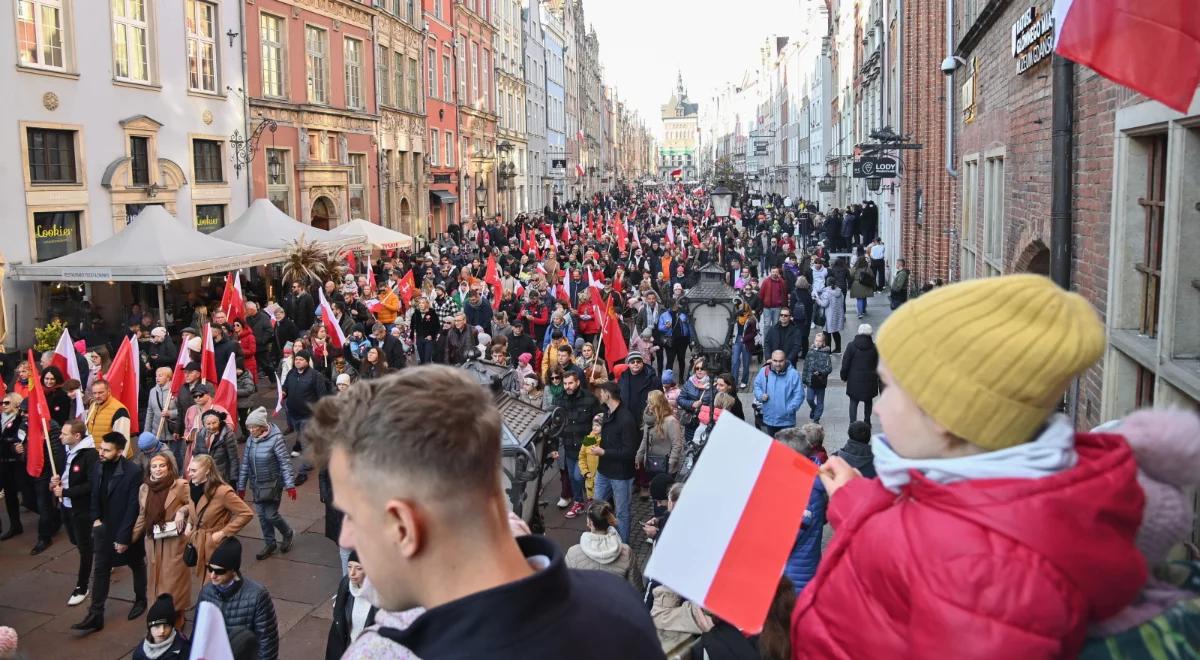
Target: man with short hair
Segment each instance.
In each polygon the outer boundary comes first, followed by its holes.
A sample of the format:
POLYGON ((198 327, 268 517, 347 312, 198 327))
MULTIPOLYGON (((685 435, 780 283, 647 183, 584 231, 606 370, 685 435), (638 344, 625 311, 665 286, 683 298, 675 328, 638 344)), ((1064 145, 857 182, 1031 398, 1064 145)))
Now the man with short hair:
POLYGON ((458 312, 453 316, 453 325, 445 334, 443 338, 443 347, 444 363, 450 365, 459 365, 466 361, 476 343, 474 329, 467 325, 465 314, 458 312))
POLYGON ((773 266, 770 270, 770 275, 762 280, 759 290, 759 295, 761 299, 763 308, 760 329, 764 332, 769 332, 770 328, 777 323, 782 310, 787 307, 789 296, 789 290, 778 266, 773 266))
MULTIPOLYGON (((122 434, 128 443, 130 436, 130 414, 123 404, 111 395, 109 382, 99 377, 91 384, 92 403, 87 413, 87 434, 94 438, 103 437, 109 433, 114 431, 122 434)), ((128 452, 127 457, 132 456, 132 452, 128 452)))
POLYGON ((894 310, 907 301, 908 296, 909 276, 910 274, 904 259, 898 259, 896 263, 896 270, 892 278, 889 288, 890 307, 894 310))
POLYGON ((401 369, 406 367, 407 363, 404 345, 401 341, 389 333, 387 327, 381 322, 377 322, 372 326, 371 344, 379 349, 387 363, 390 369, 401 369))
POLYGON ((68 606, 75 606, 83 602, 89 594, 88 586, 91 575, 93 556, 91 505, 91 473, 99 458, 93 439, 84 435, 85 425, 80 419, 73 419, 62 425, 61 438, 68 452, 60 475, 51 479, 51 488, 55 497, 61 500, 69 539, 78 548, 79 562, 76 586, 68 600, 68 606))
POLYGON ((298 457, 302 449, 301 438, 304 427, 312 415, 311 405, 319 399, 329 393, 329 385, 324 376, 316 370, 310 368, 311 354, 306 350, 302 350, 293 355, 293 366, 284 379, 282 386, 287 421, 295 432, 295 441, 292 448, 291 457, 298 457))
POLYGON ((778 322, 768 330, 764 339, 764 350, 768 356, 776 350, 784 351, 787 361, 795 367, 805 346, 806 337, 801 328, 792 322, 792 311, 787 308, 780 310, 778 322))
POLYGON ((374 605, 391 612, 426 608, 405 630, 387 627, 372 632, 423 658, 454 657, 502 660, 533 658, 572 658, 579 660, 663 657, 652 622, 634 593, 619 578, 598 572, 566 570, 563 553, 547 537, 527 535, 513 539, 500 478, 500 417, 489 392, 461 370, 443 366, 422 366, 370 381, 359 381, 344 395, 319 401, 308 434, 319 462, 329 466, 336 506, 345 513, 339 545, 356 550, 378 596, 374 605), (605 631, 581 645, 575 637, 546 631, 585 630, 605 631))
POLYGON ((628 543, 632 520, 631 502, 633 481, 636 473, 635 458, 641 440, 640 420, 634 416, 630 406, 623 404, 618 385, 610 380, 597 385, 595 389, 600 403, 606 408, 599 445, 591 445, 586 451, 600 457, 594 485, 594 501, 604 501, 613 497, 618 523, 618 530, 623 542, 628 543))
POLYGON ((217 607, 220 611, 236 657, 246 657, 238 653, 240 642, 247 638, 239 634, 245 631, 251 633, 257 641, 256 652, 253 656, 259 660, 277 660, 279 653, 278 625, 271 595, 264 585, 244 577, 240 572, 242 547, 236 535, 224 539, 213 551, 205 567, 206 574, 209 579, 201 588, 197 601, 197 621, 201 603, 207 602, 217 607))
POLYGON ((787 359, 786 354, 781 350, 775 350, 770 355, 770 363, 762 368, 754 382, 754 395, 756 400, 762 403, 762 416, 766 434, 773 436, 781 430, 795 426, 796 413, 804 401, 804 388, 799 374, 787 359))
POLYGON ((563 382, 564 394, 556 402, 562 414, 562 424, 559 436, 560 446, 572 493, 572 502, 564 515, 568 518, 573 518, 584 512, 586 497, 584 478, 578 464, 578 460, 584 437, 590 432, 593 418, 601 411, 600 405, 596 398, 587 388, 582 386, 583 379, 577 370, 564 371, 563 382))
POLYGON ((296 328, 306 330, 312 327, 315 317, 316 306, 311 295, 306 291, 300 282, 294 281, 291 285, 291 291, 284 299, 282 307, 286 312, 286 316, 292 319, 296 328))
POLYGON ((135 600, 128 617, 132 621, 145 612, 147 577, 144 546, 140 539, 133 539, 133 531, 139 512, 139 492, 143 477, 141 467, 123 457, 127 440, 120 432, 109 432, 102 437, 99 452, 100 462, 94 465, 89 480, 91 485, 90 508, 94 549, 94 564, 92 601, 87 617, 71 628, 89 633, 100 630, 104 627, 103 617, 110 586, 112 570, 114 566, 129 566, 133 574, 133 592, 135 600))

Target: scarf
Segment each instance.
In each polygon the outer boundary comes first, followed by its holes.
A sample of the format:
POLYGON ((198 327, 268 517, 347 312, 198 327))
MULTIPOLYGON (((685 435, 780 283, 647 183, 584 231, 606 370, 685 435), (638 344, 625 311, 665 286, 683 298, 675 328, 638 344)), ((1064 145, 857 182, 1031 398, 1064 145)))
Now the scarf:
POLYGON ((171 649, 175 641, 177 633, 173 629, 171 633, 164 641, 157 643, 153 643, 148 639, 143 642, 142 651, 146 658, 154 660, 162 656, 171 649))
POLYGON ((615 561, 620 557, 622 550, 622 543, 618 531, 615 527, 609 527, 605 533, 583 532, 580 541, 580 549, 586 556, 600 564, 609 564, 615 561))
POLYGON ((145 506, 145 518, 151 525, 158 526, 164 524, 166 515, 165 502, 170 488, 174 482, 169 479, 147 481, 148 491, 145 506))
POLYGON ((197 505, 200 498, 205 494, 206 484, 194 484, 189 481, 189 493, 193 505, 197 505))
POLYGON ((875 466, 880 481, 887 489, 897 493, 911 481, 911 471, 916 471, 936 483, 948 484, 971 479, 1039 478, 1052 475, 1075 466, 1078 458, 1074 448, 1074 429, 1068 418, 1061 414, 1056 414, 1049 419, 1039 435, 1032 441, 997 451, 952 458, 910 459, 899 456, 892 448, 883 435, 876 435, 871 442, 875 466))

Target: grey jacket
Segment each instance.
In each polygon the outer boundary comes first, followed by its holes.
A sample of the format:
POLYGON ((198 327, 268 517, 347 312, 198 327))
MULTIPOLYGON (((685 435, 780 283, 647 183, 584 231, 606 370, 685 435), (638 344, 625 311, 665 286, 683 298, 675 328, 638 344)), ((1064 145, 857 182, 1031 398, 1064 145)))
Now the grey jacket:
POLYGON ((271 425, 266 435, 261 438, 256 438, 251 434, 247 439, 242 458, 240 472, 237 483, 237 491, 247 490, 247 483, 251 489, 264 486, 282 478, 282 489, 295 487, 292 465, 288 449, 277 426, 271 425))
POLYGON ((178 400, 170 395, 170 388, 156 386, 149 391, 146 407, 147 407, 142 430, 155 433, 160 441, 165 443, 172 439, 179 415, 178 400), (159 426, 163 413, 162 408, 165 404, 167 408, 167 422, 159 433, 159 426))
POLYGON ((207 428, 202 426, 198 433, 193 449, 193 455, 210 454, 218 471, 227 484, 237 484, 239 480, 239 464, 236 434, 228 428, 226 424, 222 423, 217 436, 213 438, 207 428))

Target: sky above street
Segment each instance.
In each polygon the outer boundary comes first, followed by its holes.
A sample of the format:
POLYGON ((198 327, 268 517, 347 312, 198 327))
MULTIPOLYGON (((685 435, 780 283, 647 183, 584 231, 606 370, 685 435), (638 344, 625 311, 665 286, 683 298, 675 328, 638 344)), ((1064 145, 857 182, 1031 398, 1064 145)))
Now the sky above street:
POLYGON ((743 0, 733 3, 722 0, 584 0, 584 18, 595 27, 600 42, 600 56, 608 83, 615 86, 620 97, 637 110, 655 134, 661 134, 660 106, 669 99, 680 71, 691 100, 701 102, 723 82, 740 79, 745 71, 757 62, 764 39, 772 35, 784 36, 799 33, 801 0, 743 0))

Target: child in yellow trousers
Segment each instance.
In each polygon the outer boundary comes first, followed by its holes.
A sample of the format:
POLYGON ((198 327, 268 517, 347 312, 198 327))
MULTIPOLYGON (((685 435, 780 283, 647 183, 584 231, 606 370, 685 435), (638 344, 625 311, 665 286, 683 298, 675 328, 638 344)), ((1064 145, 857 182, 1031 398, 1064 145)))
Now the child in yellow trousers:
POLYGON ((585 482, 586 498, 589 503, 593 499, 594 485, 600 457, 590 452, 589 448, 600 444, 603 415, 599 414, 594 417, 591 432, 585 436, 578 457, 578 467, 585 482))

